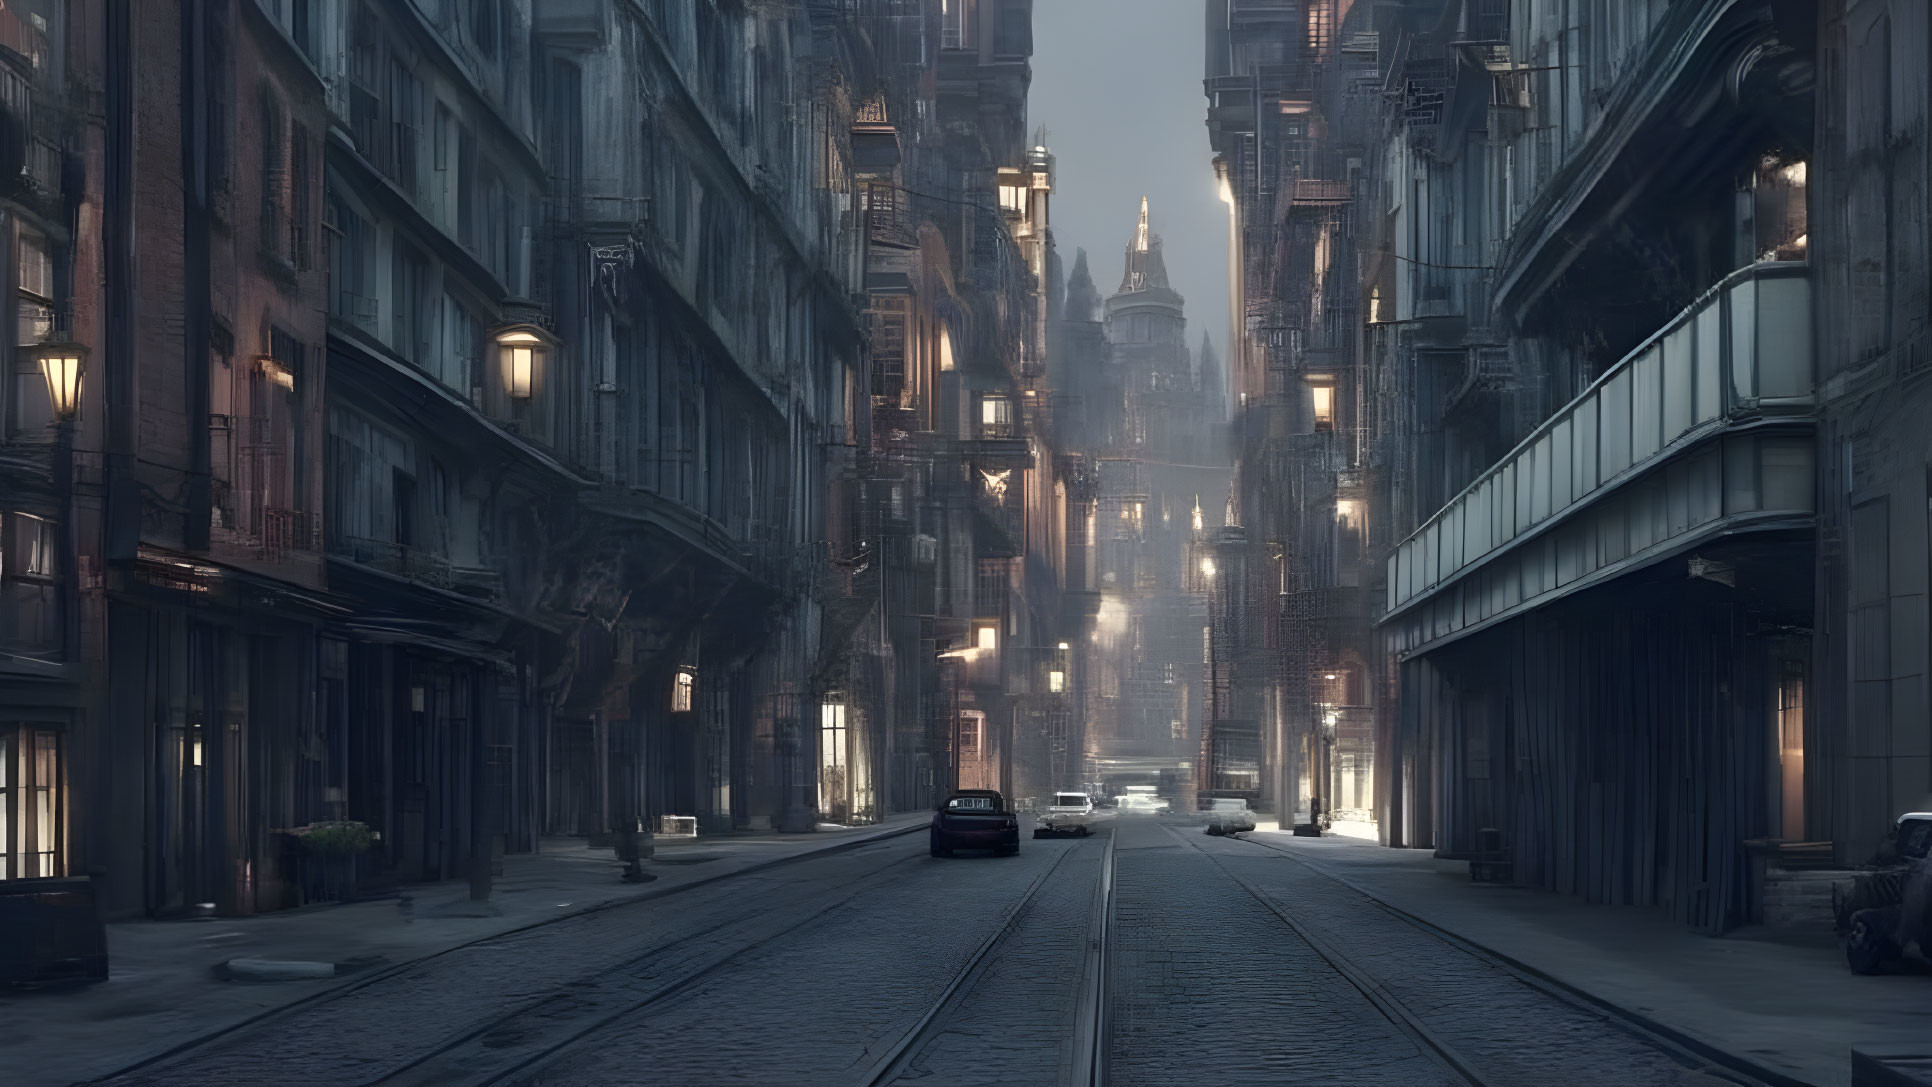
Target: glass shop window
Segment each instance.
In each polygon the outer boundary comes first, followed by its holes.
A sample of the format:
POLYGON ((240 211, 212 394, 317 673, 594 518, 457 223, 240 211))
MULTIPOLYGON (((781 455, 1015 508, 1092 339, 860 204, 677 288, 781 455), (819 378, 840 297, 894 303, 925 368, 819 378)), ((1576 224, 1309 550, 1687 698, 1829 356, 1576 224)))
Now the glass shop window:
POLYGON ((59 732, 27 725, 0 724, 0 879, 49 877, 63 874, 64 799, 61 789, 61 748, 59 732))

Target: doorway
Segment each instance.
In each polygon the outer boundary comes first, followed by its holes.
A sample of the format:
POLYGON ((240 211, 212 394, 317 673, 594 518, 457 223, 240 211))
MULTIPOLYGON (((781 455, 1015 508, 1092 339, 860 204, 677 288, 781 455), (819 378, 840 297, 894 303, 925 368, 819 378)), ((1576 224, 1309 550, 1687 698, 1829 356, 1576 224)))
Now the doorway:
POLYGON ((1780 837, 1789 841, 1805 840, 1805 802, 1804 779, 1805 755, 1805 699, 1806 679, 1803 661, 1785 660, 1782 664, 1777 687, 1775 705, 1780 777, 1780 837))

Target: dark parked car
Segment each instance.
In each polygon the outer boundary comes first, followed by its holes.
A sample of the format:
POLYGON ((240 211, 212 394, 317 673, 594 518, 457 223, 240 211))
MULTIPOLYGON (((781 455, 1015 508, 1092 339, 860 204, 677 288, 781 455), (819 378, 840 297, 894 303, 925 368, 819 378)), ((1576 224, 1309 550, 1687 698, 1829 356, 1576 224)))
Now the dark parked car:
POLYGON ((1932 964, 1932 812, 1914 812, 1899 816, 1885 851, 1890 863, 1883 869, 1859 876, 1846 900, 1838 904, 1841 926, 1848 928, 1847 959, 1853 973, 1878 974, 1908 957, 1932 964))
POLYGON ((931 828, 931 854, 936 857, 950 856, 958 849, 989 849, 1004 855, 1016 854, 1019 849, 1018 819, 998 792, 990 790, 961 790, 952 794, 935 813, 931 828))

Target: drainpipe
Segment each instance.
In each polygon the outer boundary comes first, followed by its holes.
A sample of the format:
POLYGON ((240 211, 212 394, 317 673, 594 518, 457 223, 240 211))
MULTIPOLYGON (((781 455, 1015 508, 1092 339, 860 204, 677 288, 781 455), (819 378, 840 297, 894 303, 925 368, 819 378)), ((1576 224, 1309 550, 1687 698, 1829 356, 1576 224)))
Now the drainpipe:
POLYGON ((184 546, 191 551, 205 549, 210 542, 211 440, 209 425, 211 273, 207 111, 206 107, 207 27, 206 0, 182 0, 181 19, 180 116, 184 188, 183 281, 183 407, 189 430, 189 462, 186 520, 183 531, 184 546))

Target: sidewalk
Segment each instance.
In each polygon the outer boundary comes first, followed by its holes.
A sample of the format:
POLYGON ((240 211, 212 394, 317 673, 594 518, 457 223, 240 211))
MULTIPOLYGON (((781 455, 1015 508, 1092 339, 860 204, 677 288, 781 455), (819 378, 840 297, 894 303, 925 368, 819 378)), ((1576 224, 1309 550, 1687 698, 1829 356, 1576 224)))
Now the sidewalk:
POLYGON ((624 900, 652 897, 783 861, 850 847, 924 828, 931 816, 923 811, 894 816, 873 827, 823 829, 812 835, 744 835, 659 844, 647 869, 659 878, 643 885, 619 882, 622 866, 608 849, 587 849, 579 839, 546 839, 538 854, 507 856, 489 903, 470 903, 464 880, 408 886, 402 892, 412 900, 406 913, 396 898, 209 921, 129 921, 107 926, 112 975, 106 983, 61 990, 0 992, 0 1016, 10 1027, 0 1033, 0 1082, 13 1087, 65 1084, 97 1078, 204 1036, 372 974, 460 945, 624 900), (379 957, 383 961, 353 974, 308 981, 253 983, 217 981, 210 968, 233 958, 340 962, 379 957))
POLYGON ((1711 1048, 1737 1055, 1771 1072, 1824 1087, 1849 1087, 1852 1046, 1873 1043, 1921 1043, 1932 1034, 1932 978, 1921 973, 1863 977, 1849 973, 1838 941, 1829 933, 1787 934, 1747 928, 1718 939, 1691 933, 1657 910, 1587 904, 1576 898, 1535 890, 1469 883, 1466 862, 1437 861, 1428 851, 1390 849, 1353 837, 1296 838, 1277 831, 1257 831, 1252 840, 1305 861, 1387 904, 1539 974, 1711 1048))

